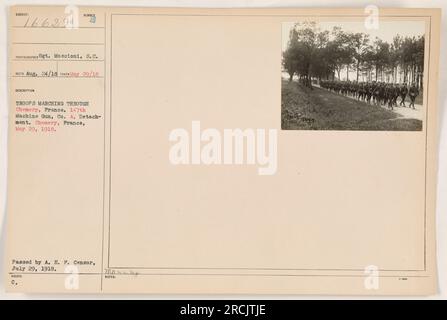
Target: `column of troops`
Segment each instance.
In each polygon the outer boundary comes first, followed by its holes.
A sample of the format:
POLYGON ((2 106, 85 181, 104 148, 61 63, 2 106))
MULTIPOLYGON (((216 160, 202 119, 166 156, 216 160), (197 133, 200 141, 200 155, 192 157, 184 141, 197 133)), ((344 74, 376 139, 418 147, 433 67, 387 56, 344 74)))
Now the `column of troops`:
POLYGON ((391 110, 399 104, 401 106, 406 107, 405 100, 408 95, 410 102, 409 107, 415 109, 415 100, 419 93, 418 88, 413 84, 409 86, 405 83, 399 84, 380 82, 373 81, 371 82, 343 81, 337 80, 323 80, 319 82, 321 87, 330 91, 346 96, 350 96, 364 102, 370 104, 387 106, 391 110))

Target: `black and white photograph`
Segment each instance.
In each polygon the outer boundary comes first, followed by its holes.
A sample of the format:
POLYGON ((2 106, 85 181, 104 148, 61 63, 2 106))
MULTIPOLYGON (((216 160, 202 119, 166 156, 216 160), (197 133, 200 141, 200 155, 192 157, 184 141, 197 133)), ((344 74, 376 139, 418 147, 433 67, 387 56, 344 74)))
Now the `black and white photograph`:
POLYGON ((337 22, 308 20, 297 22, 283 22, 282 27, 281 129, 286 130, 355 130, 378 131, 422 131, 425 116, 424 93, 425 21, 382 21, 375 27, 366 27, 364 21, 351 21, 337 22))
MULTIPOLYGON (((161 319, 287 319, 304 311, 298 301, 320 300, 447 300, 447 89, 447 0, 335 1, 149 0, 72 0, 65 4, 54 1, 5 0, 0 3, 0 18, 4 26, 0 32, 0 206, 0 300, 148 300, 147 315, 162 313, 161 319)), ((80 317, 88 315, 83 308, 77 308, 80 317)), ((123 314, 134 309, 119 307, 123 314)), ((339 311, 349 311, 345 302, 339 311)))

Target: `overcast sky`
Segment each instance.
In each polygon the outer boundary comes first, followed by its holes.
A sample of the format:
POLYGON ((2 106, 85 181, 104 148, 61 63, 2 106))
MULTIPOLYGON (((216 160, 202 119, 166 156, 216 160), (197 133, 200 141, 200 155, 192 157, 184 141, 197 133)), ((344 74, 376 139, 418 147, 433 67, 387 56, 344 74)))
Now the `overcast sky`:
MULTIPOLYGON (((335 22, 329 22, 323 21, 318 23, 318 25, 322 31, 327 30, 331 31, 334 26, 340 26, 344 31, 357 32, 364 32, 370 34, 370 39, 373 40, 377 37, 387 42, 391 42, 395 35, 399 34, 402 36, 419 36, 424 34, 425 30, 425 21, 380 21, 379 29, 375 30, 374 29, 370 30, 365 28, 363 21, 335 22)), ((283 51, 287 48, 287 44, 289 39, 289 33, 295 22, 284 22, 282 28, 282 47, 283 51)))

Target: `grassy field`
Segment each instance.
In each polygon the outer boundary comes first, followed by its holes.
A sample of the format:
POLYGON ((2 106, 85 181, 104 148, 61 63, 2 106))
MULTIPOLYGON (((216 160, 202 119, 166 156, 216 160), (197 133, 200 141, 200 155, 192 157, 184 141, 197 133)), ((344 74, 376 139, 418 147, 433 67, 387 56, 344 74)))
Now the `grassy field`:
POLYGON ((316 87, 312 90, 302 86, 295 82, 282 81, 282 110, 281 119, 282 129, 287 130, 384 130, 407 131, 414 131, 422 129, 422 121, 415 119, 406 119, 393 112, 377 106, 370 105, 366 103, 354 100, 316 87))

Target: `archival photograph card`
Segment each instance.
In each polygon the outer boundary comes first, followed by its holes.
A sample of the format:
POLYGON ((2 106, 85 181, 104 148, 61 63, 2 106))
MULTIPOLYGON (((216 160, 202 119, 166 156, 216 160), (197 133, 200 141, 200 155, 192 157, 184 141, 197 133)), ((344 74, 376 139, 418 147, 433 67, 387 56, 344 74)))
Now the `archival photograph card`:
POLYGON ((432 9, 351 8, 335 9, 266 8, 262 9, 214 9, 12 6, 9 15, 9 110, 7 240, 4 274, 7 289, 12 292, 114 293, 422 295, 435 294, 437 287, 435 240, 435 216, 437 133, 437 73, 439 54, 440 10, 432 9))

